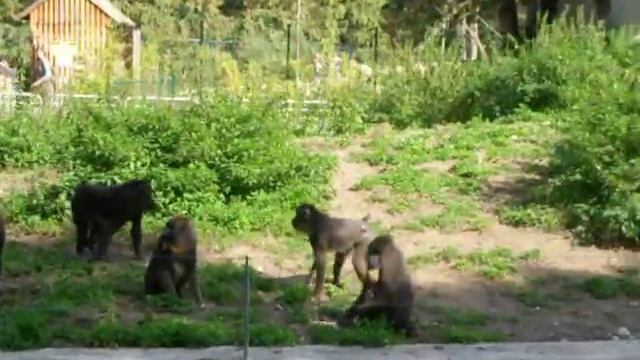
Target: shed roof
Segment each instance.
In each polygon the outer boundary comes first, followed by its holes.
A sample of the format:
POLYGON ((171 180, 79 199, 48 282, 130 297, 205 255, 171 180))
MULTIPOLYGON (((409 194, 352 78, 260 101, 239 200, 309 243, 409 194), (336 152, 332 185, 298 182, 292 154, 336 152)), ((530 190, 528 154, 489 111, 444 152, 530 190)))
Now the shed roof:
MULTIPOLYGON (((123 24, 131 27, 135 27, 137 25, 133 21, 108 0, 85 0, 92 3, 100 9, 114 21, 119 24, 123 24)), ((27 17, 32 11, 47 0, 37 0, 16 15, 17 18, 20 19, 27 17)))

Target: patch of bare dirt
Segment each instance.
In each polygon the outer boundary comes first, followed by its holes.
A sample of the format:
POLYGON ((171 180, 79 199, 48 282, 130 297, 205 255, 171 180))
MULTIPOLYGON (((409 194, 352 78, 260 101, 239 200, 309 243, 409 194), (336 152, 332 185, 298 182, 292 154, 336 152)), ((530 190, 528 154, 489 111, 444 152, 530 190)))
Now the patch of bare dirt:
POLYGON ((324 153, 329 152, 335 149, 335 144, 328 142, 325 138, 321 137, 307 137, 309 138, 300 139, 296 141, 297 144, 307 151, 324 153))
POLYGON ((27 170, 19 169, 6 169, 0 172, 0 197, 6 196, 13 191, 28 191, 41 184, 54 183, 59 179, 59 175, 54 170, 48 169, 27 170))
POLYGON ((202 261, 209 262, 231 261, 233 263, 239 265, 244 265, 245 257, 249 255, 250 261, 250 266, 257 271, 270 277, 278 278, 289 277, 299 273, 301 269, 301 265, 305 263, 305 258, 301 256, 299 258, 285 259, 280 255, 269 252, 259 247, 244 244, 240 244, 229 248, 221 252, 214 252, 202 249, 199 255, 202 261))
POLYGON ((362 145, 361 141, 356 141, 347 147, 336 152, 338 160, 338 167, 335 175, 333 184, 334 194, 334 199, 331 204, 330 212, 336 216, 353 217, 360 217, 369 213, 374 214, 380 214, 385 211, 377 204, 370 204, 368 200, 369 193, 362 191, 357 191, 353 190, 354 186, 366 176, 376 174, 378 169, 370 166, 364 163, 354 162, 349 159, 351 154, 363 151, 362 145))

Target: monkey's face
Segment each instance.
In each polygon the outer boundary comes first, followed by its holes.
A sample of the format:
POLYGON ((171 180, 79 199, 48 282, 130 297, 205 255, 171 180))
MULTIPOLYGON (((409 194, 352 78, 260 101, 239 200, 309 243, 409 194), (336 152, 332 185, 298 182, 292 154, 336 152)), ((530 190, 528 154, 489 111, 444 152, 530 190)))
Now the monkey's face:
POLYGON ((180 218, 174 217, 166 223, 163 231, 160 236, 159 243, 159 247, 161 251, 166 251, 177 252, 178 248, 178 239, 175 233, 179 232, 179 228, 183 226, 184 221, 180 218))
POLYGON ((314 216, 317 212, 317 209, 313 205, 307 204, 301 204, 296 209, 296 213, 294 217, 291 221, 293 228, 297 230, 308 234, 310 231, 312 220, 314 216))
POLYGON ((158 249, 163 252, 173 252, 177 245, 176 237, 173 231, 168 229, 165 229, 160 236, 158 244, 158 249))

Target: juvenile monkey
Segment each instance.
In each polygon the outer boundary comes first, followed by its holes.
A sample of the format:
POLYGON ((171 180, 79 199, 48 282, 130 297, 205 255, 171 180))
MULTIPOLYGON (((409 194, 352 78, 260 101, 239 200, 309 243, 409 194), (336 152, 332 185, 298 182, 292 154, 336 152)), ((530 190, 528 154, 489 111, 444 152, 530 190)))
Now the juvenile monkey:
POLYGON ((166 224, 164 230, 160 236, 145 273, 145 294, 150 295, 169 293, 182 297, 184 285, 188 283, 198 305, 204 309, 204 304, 197 277, 197 238, 195 230, 189 219, 184 216, 178 215, 170 219, 166 224))
POLYGON ((415 328, 411 320, 411 315, 414 297, 411 279, 408 273, 404 257, 402 253, 394 243, 391 235, 382 235, 377 237, 369 244, 367 252, 367 266, 368 270, 378 269, 378 280, 367 289, 365 287, 354 303, 347 311, 340 321, 340 325, 350 325, 355 318, 375 319, 382 316, 386 318, 395 329, 403 332, 408 336, 414 336, 415 328))

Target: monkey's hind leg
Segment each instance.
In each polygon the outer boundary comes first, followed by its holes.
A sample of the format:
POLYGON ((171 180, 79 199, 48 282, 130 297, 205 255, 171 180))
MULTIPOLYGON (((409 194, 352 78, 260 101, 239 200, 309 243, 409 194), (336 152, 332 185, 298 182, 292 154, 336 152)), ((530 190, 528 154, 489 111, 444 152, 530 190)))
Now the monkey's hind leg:
POLYGON ((337 287, 342 288, 343 286, 340 280, 341 272, 344 265, 346 259, 349 255, 351 253, 351 249, 347 249, 347 250, 335 253, 335 257, 333 267, 333 275, 332 284, 337 287))

